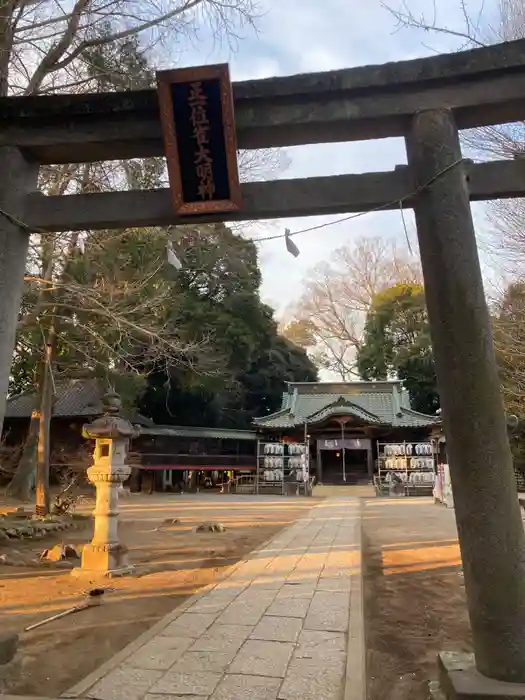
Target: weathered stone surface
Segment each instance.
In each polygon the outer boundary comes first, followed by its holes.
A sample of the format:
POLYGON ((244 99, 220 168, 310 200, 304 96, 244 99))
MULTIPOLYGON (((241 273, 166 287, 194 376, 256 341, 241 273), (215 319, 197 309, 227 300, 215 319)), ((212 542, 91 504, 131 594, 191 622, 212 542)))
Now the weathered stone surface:
POLYGON ((9 662, 14 658, 17 650, 19 638, 17 634, 11 633, 0 634, 0 666, 9 662))
POLYGON ((239 594, 245 590, 249 584, 245 581, 234 580, 233 581, 231 577, 221 582, 213 589, 214 594, 220 591, 228 591, 234 593, 239 594))
POLYGON ((344 656, 334 659, 324 658, 322 664, 313 662, 312 659, 295 659, 291 662, 287 673, 278 695, 279 700, 337 700, 341 700, 344 676, 344 656))
POLYGON ((276 597, 276 601, 284 599, 307 598, 312 598, 316 589, 315 588, 315 584, 311 583, 300 583, 296 584, 286 583, 279 591, 276 597))
POLYGON ((185 653, 174 665, 172 670, 183 673, 189 673, 201 671, 224 672, 235 656, 237 649, 231 648, 227 650, 192 650, 185 653))
POLYGON ((310 659, 322 659, 345 653, 346 645, 345 634, 343 633, 307 630, 302 630, 299 636, 297 648, 294 653, 294 658, 299 659, 303 658, 310 659))
POLYGON ((255 556, 254 558, 240 564, 229 578, 229 582, 235 584, 241 583, 246 586, 258 578, 266 567, 267 562, 267 558, 262 558, 262 560, 255 556))
POLYGON ((198 671, 190 673, 182 673, 175 671, 168 671, 151 689, 152 693, 183 695, 200 695, 207 696, 211 694, 221 679, 223 674, 204 671, 198 671))
POLYGON ((272 574, 264 574, 254 582, 250 585, 258 590, 262 590, 266 589, 271 590, 280 590, 286 582, 285 576, 276 575, 272 574))
POLYGON ((288 643, 264 641, 248 640, 241 649, 230 667, 229 672, 235 674, 241 674, 276 677, 284 677, 288 663, 291 657, 294 648, 294 644, 288 643))
POLYGON ((267 609, 267 615, 274 616, 290 617, 305 618, 307 614, 311 602, 310 598, 280 598, 275 600, 273 604, 267 609))
POLYGON ((276 591, 265 589, 258 589, 257 585, 251 585, 243 591, 237 599, 240 604, 246 603, 248 604, 258 602, 263 602, 269 605, 276 598, 276 591))
POLYGON ((194 640, 190 637, 156 637, 144 645, 131 656, 127 659, 126 663, 131 666, 140 669, 163 670, 168 670, 188 648, 194 640))
POLYGON ((339 632, 346 632, 348 628, 349 612, 349 595, 346 593, 339 593, 319 591, 315 593, 304 625, 305 629, 330 631, 339 632))
POLYGON ((78 577, 115 577, 129 574, 133 571, 128 561, 128 551, 126 546, 120 542, 118 524, 119 510, 118 506, 120 489, 131 473, 131 469, 126 462, 129 440, 138 434, 136 429, 130 422, 119 415, 121 400, 118 394, 111 390, 103 398, 104 414, 88 424, 83 425, 82 434, 84 438, 95 440, 93 463, 87 470, 87 478, 96 488, 96 504, 93 512, 95 520, 92 541, 83 547, 80 567, 73 574, 78 577))
POLYGON ((351 576, 344 576, 346 577, 326 578, 321 577, 317 585, 316 590, 320 591, 329 592, 350 592, 351 588, 351 576))
POLYGON ((224 611, 218 619, 219 624, 245 625, 244 626, 257 624, 269 606, 276 595, 276 591, 263 589, 258 591, 247 589, 236 598, 224 611))
POLYGON ((191 651, 226 651, 233 650, 237 651, 242 645, 252 631, 253 626, 227 625, 221 625, 215 624, 208 629, 206 633, 199 637, 190 648, 191 651))
POLYGON ((250 636, 250 639, 286 642, 296 642, 302 627, 302 621, 300 618, 286 617, 278 617, 264 616, 260 621, 250 636))
MULTIPOLYGON (((252 220, 275 218, 286 215, 290 208, 304 216, 310 216, 341 212, 357 212, 378 208, 386 210, 397 208, 398 202, 412 187, 408 172, 397 171, 265 182, 242 183, 243 210, 229 214, 232 221, 247 216, 252 220)), ((148 226, 184 223, 184 217, 175 216, 170 208, 170 189, 106 193, 103 208, 98 201, 86 200, 87 195, 70 195, 66 198, 49 196, 31 203, 27 213, 32 227, 47 230, 62 230, 66 226, 72 230, 114 228, 143 225, 148 226)), ((473 164, 469 169, 469 189, 473 201, 507 197, 513 193, 525 194, 525 185, 522 174, 523 160, 473 164)))
MULTIPOLYGON (((321 579, 326 578, 350 577, 355 570, 359 563, 359 552, 354 550, 342 551, 338 551, 337 548, 329 552, 325 565, 321 573, 321 579)), ((347 541, 351 541, 350 536, 347 541)))
POLYGON ((194 613, 218 613, 224 610, 237 597, 238 593, 235 591, 229 591, 225 590, 225 591, 212 592, 204 596, 190 607, 187 612, 194 613))
POLYGON ((473 654, 469 654, 461 652, 442 652, 438 658, 439 675, 441 690, 448 700, 508 700, 512 699, 519 700, 525 699, 525 683, 507 683, 488 678, 482 675, 477 671, 473 654))
POLYGON ((99 680, 87 695, 85 689, 79 690, 81 697, 91 696, 106 700, 163 700, 303 700, 343 700, 347 652, 352 654, 352 647, 347 648, 347 634, 324 628, 338 625, 339 616, 349 612, 350 592, 316 590, 313 571, 320 571, 332 545, 319 545, 320 551, 313 556, 308 543, 327 534, 327 541, 332 540, 347 512, 347 501, 329 503, 330 515, 328 521, 322 508, 314 508, 312 517, 280 533, 281 546, 277 547, 273 541, 234 570, 234 575, 200 597, 181 615, 120 663, 120 669, 131 676, 108 674, 105 679, 124 687, 124 692, 116 690, 114 699, 107 685, 101 687, 99 680), (257 586, 261 576, 264 582, 279 572, 290 570, 290 562, 283 566, 288 552, 296 552, 298 543, 302 543, 309 556, 302 556, 302 570, 296 570, 298 585, 281 581, 280 589, 257 586), (305 623, 317 624, 322 629, 306 629, 305 623), (145 680, 141 673, 156 675, 145 680))
POLYGON ((289 583, 294 583, 313 584, 317 583, 318 578, 321 570, 321 566, 316 570, 307 569, 306 567, 298 567, 288 576, 287 581, 289 583))
POLYGON ((179 637, 184 636, 196 638, 200 636, 215 620, 217 616, 216 614, 184 613, 162 631, 163 636, 179 637))
POLYGON ((276 700, 279 687, 281 682, 280 679, 265 677, 246 675, 241 675, 228 674, 223 679, 213 694, 211 700, 276 700))
POLYGON ((219 619, 220 624, 237 625, 250 625, 255 626, 264 614, 268 606, 264 604, 259 605, 241 604, 234 602, 223 612, 219 619))
POLYGON ((129 667, 119 667, 112 671, 92 687, 87 693, 87 697, 94 698, 98 700, 141 700, 153 684, 161 678, 163 674, 162 671, 153 670, 137 669, 129 667))
MULTIPOLYGON (((417 83, 424 80, 460 77, 467 75, 522 67, 525 53, 525 40, 518 40, 500 45, 424 58, 324 72, 238 82, 233 84, 235 102, 257 98, 325 93, 332 91, 381 87, 404 83, 417 83)), ((63 123, 65 118, 93 116, 121 115, 131 117, 137 112, 158 117, 158 102, 154 90, 119 93, 106 93, 95 96, 78 94, 55 95, 43 104, 34 96, 19 98, 14 103, 5 97, 0 101, 3 125, 11 123, 21 126, 25 123, 39 125, 43 117, 47 119, 54 117, 58 123, 63 123)))
POLYGON ((433 339, 433 350, 445 428, 448 435, 448 456, 454 483, 454 502, 462 558, 469 563, 464 569, 465 587, 469 601, 473 648, 478 668, 488 677, 525 682, 525 564, 524 560, 525 536, 518 501, 499 375, 492 340, 490 315, 487 305, 469 197, 469 185, 462 163, 462 154, 455 114, 449 109, 420 110, 412 119, 406 141, 408 158, 416 187, 424 186, 437 173, 443 173, 414 203, 429 322, 433 339))

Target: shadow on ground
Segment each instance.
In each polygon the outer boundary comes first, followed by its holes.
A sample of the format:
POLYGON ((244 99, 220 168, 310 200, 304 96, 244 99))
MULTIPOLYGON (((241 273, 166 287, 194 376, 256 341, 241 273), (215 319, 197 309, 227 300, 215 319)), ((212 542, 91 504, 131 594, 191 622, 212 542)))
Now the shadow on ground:
POLYGON ((436 678, 436 658, 439 650, 471 650, 470 630, 467 616, 459 549, 453 511, 436 504, 430 499, 371 499, 364 502, 363 515, 363 547, 368 689, 368 700, 429 700, 428 681, 436 678))

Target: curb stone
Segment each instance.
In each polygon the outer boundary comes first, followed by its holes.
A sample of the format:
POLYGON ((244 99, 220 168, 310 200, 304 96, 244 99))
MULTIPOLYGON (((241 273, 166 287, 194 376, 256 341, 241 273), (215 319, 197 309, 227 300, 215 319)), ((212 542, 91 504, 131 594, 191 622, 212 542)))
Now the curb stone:
POLYGON ((362 502, 358 498, 358 514, 355 527, 355 541, 359 555, 356 572, 352 576, 350 600, 350 612, 348 636, 346 672, 344 694, 344 700, 365 700, 367 696, 366 655, 364 609, 363 562, 362 540, 363 536, 363 525, 362 502))

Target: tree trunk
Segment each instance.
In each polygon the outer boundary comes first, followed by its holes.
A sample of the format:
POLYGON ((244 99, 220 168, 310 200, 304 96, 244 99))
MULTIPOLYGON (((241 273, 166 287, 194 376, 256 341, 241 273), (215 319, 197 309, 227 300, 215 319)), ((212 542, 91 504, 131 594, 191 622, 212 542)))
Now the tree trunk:
POLYGON ((12 498, 22 501, 26 501, 30 500, 35 478, 36 464, 36 457, 40 417, 40 395, 37 399, 36 406, 31 415, 30 424, 23 451, 15 473, 7 488, 7 495, 12 498))
MULTIPOLYGON (((15 474, 8 488, 8 494, 20 500, 26 500, 30 497, 38 465, 40 469, 37 480, 37 503, 46 514, 49 510, 49 470, 50 430, 54 393, 54 386, 52 374, 52 368, 56 347, 56 322, 55 311, 53 311, 49 323, 49 330, 43 358, 39 368, 37 380, 38 393, 24 450, 15 474)), ((53 247, 48 243, 43 246, 42 259, 43 279, 48 281, 52 279, 53 269, 53 247)), ((63 281, 67 268, 67 261, 78 242, 78 233, 74 232, 68 250, 68 256, 61 276, 63 281)), ((36 304, 37 309, 43 297, 46 293, 44 284, 36 304)), ((61 185, 54 193, 63 194, 62 184, 67 178, 60 180, 61 185)), ((45 323, 45 315, 40 320, 45 323)))
MULTIPOLYGON (((38 390, 33 411, 31 415, 30 424, 23 451, 15 473, 7 489, 7 495, 18 500, 25 501, 30 499, 35 485, 37 458, 37 449, 38 445, 43 386, 45 370, 45 347, 44 349, 44 357, 39 363, 36 380, 38 390)), ((43 266, 44 272, 43 279, 47 281, 51 280, 53 268, 53 261, 52 254, 49 244, 44 246, 43 257, 43 266)), ((38 309, 45 293, 45 285, 42 285, 36 305, 38 309)))
POLYGON ((36 473, 36 495, 35 514, 42 517, 50 514, 49 474, 50 470, 49 460, 50 454, 50 433, 54 396, 54 386, 52 366, 56 347, 56 333, 55 320, 53 316, 50 326, 45 349, 43 379, 39 420, 36 473))
POLYGON ((16 5, 16 0, 3 0, 0 4, 0 96, 7 96, 9 83, 8 82, 10 61, 13 44, 13 17, 16 5))

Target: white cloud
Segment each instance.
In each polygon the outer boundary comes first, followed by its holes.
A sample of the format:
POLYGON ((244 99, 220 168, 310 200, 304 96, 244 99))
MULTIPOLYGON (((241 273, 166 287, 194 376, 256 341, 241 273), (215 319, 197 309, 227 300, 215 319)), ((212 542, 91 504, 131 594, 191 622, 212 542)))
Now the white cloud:
POLYGON ((248 66, 241 61, 234 61, 231 67, 231 80, 239 82, 249 80, 263 79, 272 76, 278 75, 280 71, 280 66, 278 61, 269 57, 257 57, 257 59, 251 62, 248 66))

